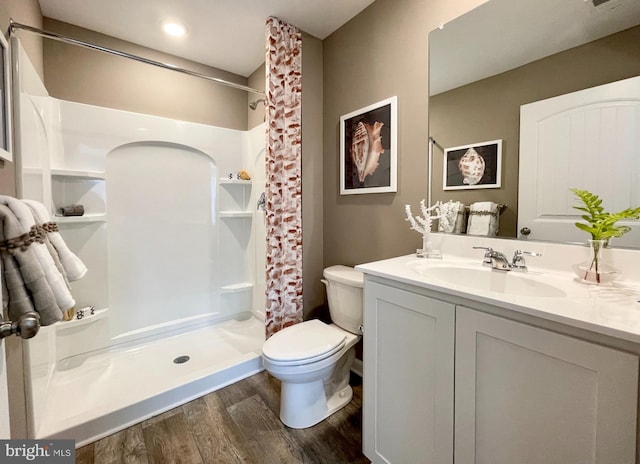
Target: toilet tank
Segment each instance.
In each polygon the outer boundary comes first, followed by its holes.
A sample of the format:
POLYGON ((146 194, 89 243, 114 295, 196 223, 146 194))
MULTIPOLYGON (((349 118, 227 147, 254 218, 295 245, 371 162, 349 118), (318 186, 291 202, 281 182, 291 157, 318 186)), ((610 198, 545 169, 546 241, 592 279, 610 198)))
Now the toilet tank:
POLYGON ((352 333, 360 335, 363 316, 363 284, 364 278, 362 273, 350 267, 341 265, 336 265, 324 269, 323 274, 324 277, 323 282, 326 287, 330 315, 333 323, 342 328, 352 333))

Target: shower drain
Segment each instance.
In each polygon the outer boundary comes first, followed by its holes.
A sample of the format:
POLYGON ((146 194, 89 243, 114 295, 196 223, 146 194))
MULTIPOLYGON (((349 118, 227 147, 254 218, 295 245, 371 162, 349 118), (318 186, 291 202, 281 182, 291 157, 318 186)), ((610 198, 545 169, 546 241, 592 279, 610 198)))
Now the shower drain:
POLYGON ((177 364, 181 364, 187 362, 190 358, 189 356, 185 355, 181 356, 179 356, 174 359, 173 362, 177 364))

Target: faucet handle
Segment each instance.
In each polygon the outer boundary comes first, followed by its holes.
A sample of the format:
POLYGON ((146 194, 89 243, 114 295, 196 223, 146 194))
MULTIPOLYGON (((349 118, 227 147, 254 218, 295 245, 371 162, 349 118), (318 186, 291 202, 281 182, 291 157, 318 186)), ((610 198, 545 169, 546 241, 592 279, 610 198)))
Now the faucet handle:
POLYGON ((516 250, 513 257, 512 262, 512 270, 519 270, 525 272, 527 271, 527 268, 524 256, 525 255, 536 257, 542 256, 542 254, 537 252, 533 252, 520 250, 516 250))
POLYGON ((492 266, 491 255, 494 250, 490 247, 474 246, 471 248, 476 249, 480 249, 485 250, 484 258, 483 261, 483 265, 492 266))

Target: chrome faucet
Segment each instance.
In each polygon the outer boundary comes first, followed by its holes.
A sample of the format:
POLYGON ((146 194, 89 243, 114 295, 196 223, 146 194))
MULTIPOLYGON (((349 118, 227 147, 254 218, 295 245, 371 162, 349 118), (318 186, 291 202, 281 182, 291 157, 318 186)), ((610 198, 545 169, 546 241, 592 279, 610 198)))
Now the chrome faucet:
POLYGON ((512 267, 507 258, 503 253, 494 250, 490 247, 472 247, 475 249, 481 249, 485 250, 483 262, 483 266, 491 267, 492 269, 506 271, 510 271, 512 267))
POLYGON ((511 267, 513 271, 527 272, 528 268, 527 268, 525 260, 524 255, 534 256, 535 257, 539 257, 543 255, 541 253, 525 251, 520 250, 516 250, 513 257, 511 267))
POLYGON ((511 271, 511 265, 506 257, 503 253, 496 251, 492 251, 489 253, 491 262, 491 268, 496 270, 511 271))

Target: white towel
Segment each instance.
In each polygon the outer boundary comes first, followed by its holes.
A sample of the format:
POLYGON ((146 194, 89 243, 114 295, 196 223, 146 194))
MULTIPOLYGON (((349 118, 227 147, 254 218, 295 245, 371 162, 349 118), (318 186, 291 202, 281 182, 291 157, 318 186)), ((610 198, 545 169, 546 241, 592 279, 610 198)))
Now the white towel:
MULTIPOLYGON (((46 279, 53 292, 57 306, 63 311, 74 307, 76 303, 71 294, 67 283, 62 274, 58 270, 52 257, 44 243, 33 242, 29 247, 33 249, 36 258, 44 273, 46 279)), ((6 205, 15 216, 19 223, 23 233, 32 233, 36 226, 36 222, 30 208, 21 200, 12 197, 0 195, 0 204, 6 205)))
POLYGON ((477 202, 470 205, 470 209, 467 228, 467 235, 488 236, 494 236, 498 233, 499 217, 499 205, 493 202, 477 202))
POLYGON ((0 202, 0 254, 2 258, 2 280, 3 310, 10 320, 17 320, 25 313, 36 310, 40 315, 42 325, 49 325, 63 318, 62 310, 57 304, 55 296, 36 255, 36 251, 28 231, 25 232, 23 227, 11 209, 0 202))
MULTIPOLYGON (((48 237, 56 252, 59 258, 60 262, 69 281, 75 281, 81 279, 86 274, 87 269, 83 262, 72 252, 71 252, 58 231, 49 231, 48 237)), ((34 217, 38 223, 43 224, 51 221, 50 215, 47 209, 43 204, 33 200, 23 200, 31 209, 34 217)))

